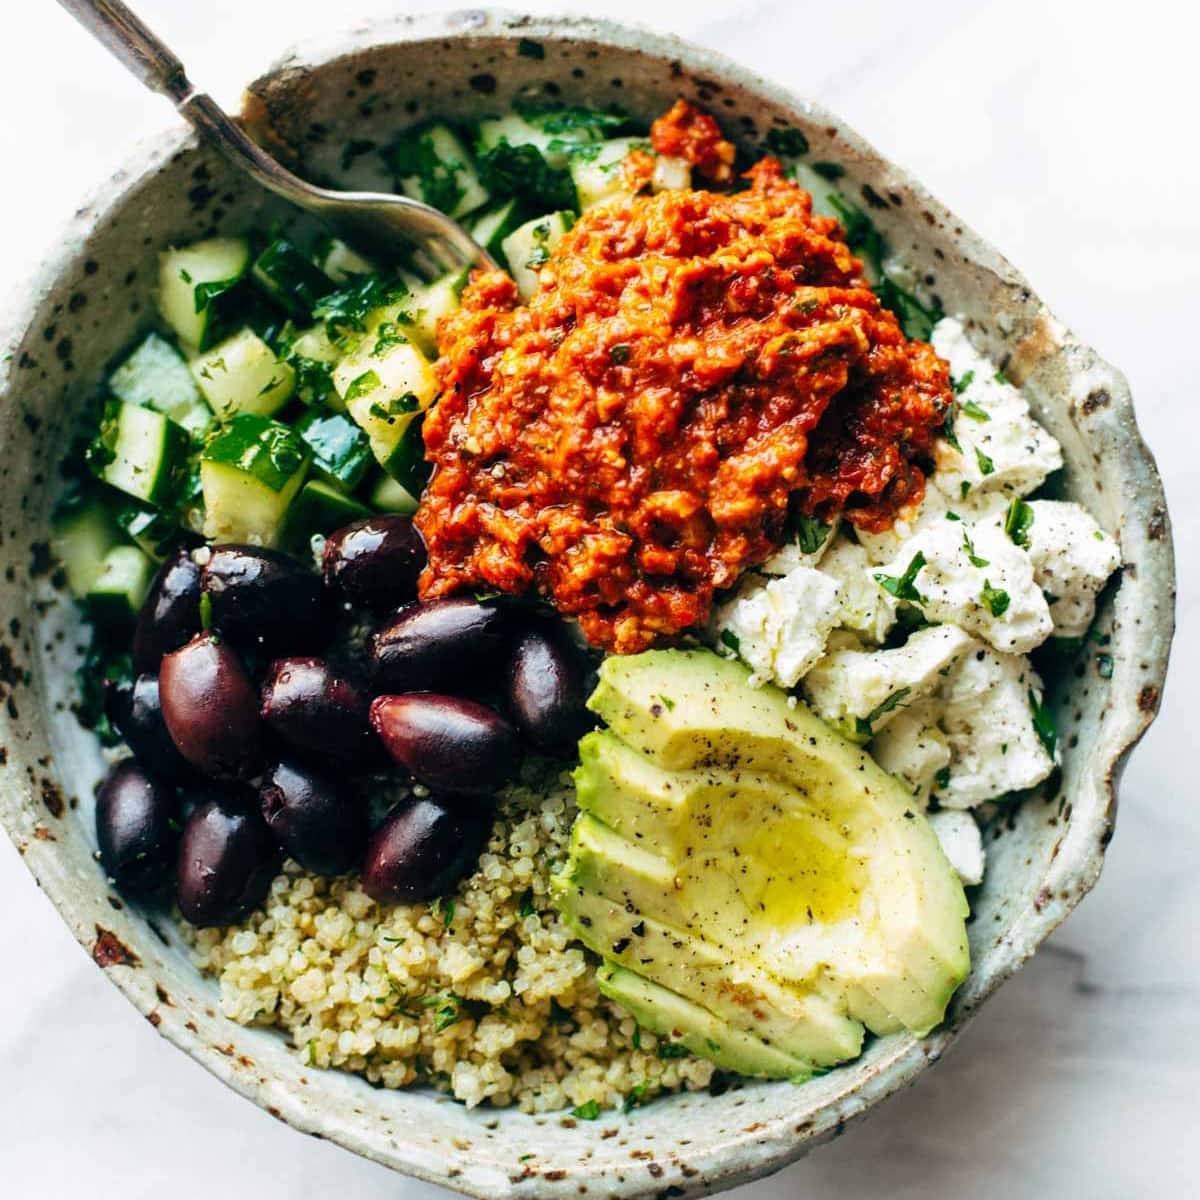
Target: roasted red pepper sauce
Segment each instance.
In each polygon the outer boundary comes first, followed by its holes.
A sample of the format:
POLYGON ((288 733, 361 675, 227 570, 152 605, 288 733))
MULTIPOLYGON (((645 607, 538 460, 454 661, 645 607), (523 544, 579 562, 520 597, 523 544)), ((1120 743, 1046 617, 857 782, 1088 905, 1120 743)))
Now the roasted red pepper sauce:
MULTIPOLYGON (((429 552, 420 592, 427 599, 466 589, 540 593, 580 622, 591 642, 616 652, 633 653, 704 624, 715 596, 786 541, 789 511, 829 518, 840 512, 861 529, 880 530, 924 491, 923 460, 952 399, 947 365, 924 343, 909 341, 871 291, 835 220, 812 215, 810 195, 785 178, 779 161, 765 157, 748 172, 749 189, 730 193, 690 190, 643 195, 587 211, 552 255, 528 304, 520 305, 513 280, 501 272, 477 273, 440 332, 442 398, 425 420, 426 455, 435 468, 416 518, 429 552)), ((718 178, 733 157, 711 118, 679 104, 653 127, 656 150, 686 155, 700 172, 718 178)))

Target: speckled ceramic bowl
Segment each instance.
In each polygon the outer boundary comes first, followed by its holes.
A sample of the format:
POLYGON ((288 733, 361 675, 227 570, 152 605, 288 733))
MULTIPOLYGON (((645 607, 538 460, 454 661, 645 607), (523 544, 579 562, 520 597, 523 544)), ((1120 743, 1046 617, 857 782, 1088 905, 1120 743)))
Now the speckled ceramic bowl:
POLYGON ((37 880, 95 961, 161 1032, 224 1081, 284 1121, 397 1169, 483 1197, 674 1196, 712 1191, 768 1173, 799 1157, 936 1060, 978 1005, 1037 948, 1095 882, 1112 832, 1120 769, 1158 708, 1173 624, 1173 562, 1163 493, 1150 455, 1139 437, 1125 380, 1048 313, 1024 278, 922 189, 829 114, 713 54, 665 37, 590 21, 543 21, 469 11, 446 17, 366 27, 289 57, 251 88, 254 125, 293 147, 304 172, 364 182, 366 157, 343 162, 343 150, 432 113, 465 117, 503 106, 518 89, 542 84, 569 101, 621 105, 651 117, 681 94, 713 110, 733 135, 753 147, 774 124, 803 127, 816 159, 839 161, 893 243, 929 272, 946 311, 966 313, 979 343, 1022 384, 1039 417, 1064 445, 1066 490, 1122 539, 1125 566, 1101 607, 1114 669, 1108 681, 1087 668, 1062 683, 1055 698, 1066 758, 1061 789, 1052 799, 1027 802, 995 835, 970 931, 974 966, 942 1029, 922 1041, 900 1035, 874 1041, 859 1060, 802 1086, 758 1082, 719 1095, 681 1095, 594 1122, 463 1107, 428 1093, 375 1091, 356 1077, 309 1069, 273 1033, 242 1029, 219 1016, 215 987, 193 971, 167 918, 127 907, 108 889, 93 856, 91 797, 99 769, 98 752, 68 711, 76 627, 71 606, 57 601, 46 577, 48 516, 72 423, 88 390, 151 317, 156 251, 169 244, 287 216, 181 131, 144 150, 79 211, 50 264, 21 290, 0 337, 0 593, 0 817, 37 880))

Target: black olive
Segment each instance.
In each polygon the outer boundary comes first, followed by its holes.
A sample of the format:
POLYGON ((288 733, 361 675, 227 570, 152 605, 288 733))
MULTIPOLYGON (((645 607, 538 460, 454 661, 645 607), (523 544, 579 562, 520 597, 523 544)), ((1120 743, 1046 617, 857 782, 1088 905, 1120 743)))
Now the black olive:
POLYGON ((375 747, 368 719, 369 697, 324 660, 312 657, 292 657, 276 660, 270 667, 262 689, 261 715, 269 729, 299 755, 320 759, 332 756, 348 762, 375 758, 375 747))
POLYGON ((348 525, 327 537, 323 554, 323 571, 326 584, 352 605, 383 613, 415 597, 418 577, 425 564, 425 547, 410 517, 402 515, 376 515, 348 525))
POLYGON ((371 705, 371 723, 389 753, 420 782, 437 791, 467 795, 487 795, 502 786, 513 774, 519 757, 515 729, 493 710, 474 701, 443 695, 425 693, 378 697, 371 705))
POLYGON ((264 900, 281 862, 280 850, 257 805, 254 793, 243 785, 226 785, 221 795, 208 795, 200 799, 187 821, 180 844, 178 864, 178 905, 185 919, 199 927, 231 925, 241 921, 264 900))
POLYGON ((282 552, 251 546, 230 544, 214 546, 202 570, 201 586, 211 605, 211 622, 216 629, 248 645, 273 649, 310 649, 320 642, 327 623, 323 618, 321 581, 318 575, 282 552))
POLYGON ((212 633, 203 633, 163 659, 159 677, 159 693, 165 725, 181 755, 202 773, 216 777, 234 777, 250 773, 259 764, 261 731, 258 694, 237 654, 223 639, 212 633))
POLYGON ((371 837, 363 867, 362 886, 369 896, 383 903, 417 902, 446 894, 475 867, 491 826, 491 813, 465 812, 453 803, 431 797, 406 799, 391 810, 371 837))
POLYGON ((309 871, 323 875, 339 875, 361 865, 368 832, 365 804, 359 797, 347 795, 334 778, 309 767, 285 761, 272 767, 265 776, 259 791, 260 804, 267 824, 287 854, 309 871))
POLYGON ((496 668, 502 658, 511 626, 507 609, 490 602, 480 603, 463 596, 407 605, 377 631, 371 643, 375 686, 383 691, 402 692, 451 687, 458 692, 496 668))
POLYGON ((124 738, 141 766, 161 780, 176 782, 187 778, 191 774, 188 762, 183 758, 171 737, 163 717, 157 674, 142 674, 131 683, 110 684, 106 692, 106 711, 111 723, 124 738))
POLYGON ((201 627, 199 604, 201 592, 200 579, 201 573, 187 549, 183 548, 165 561, 157 573, 139 613, 131 648, 134 670, 140 674, 157 672, 163 656, 185 644, 201 627))
POLYGON ((121 890, 143 892, 155 889, 170 877, 179 836, 179 803, 173 789, 151 777, 131 758, 114 766, 98 791, 96 811, 96 827, 101 865, 121 890))
POLYGON ((585 655, 568 637, 565 630, 544 621, 526 628, 517 639, 508 667, 506 683, 506 701, 511 716, 521 734, 536 748, 548 753, 559 753, 573 749, 578 740, 595 722, 585 706, 590 693, 589 668, 585 655))

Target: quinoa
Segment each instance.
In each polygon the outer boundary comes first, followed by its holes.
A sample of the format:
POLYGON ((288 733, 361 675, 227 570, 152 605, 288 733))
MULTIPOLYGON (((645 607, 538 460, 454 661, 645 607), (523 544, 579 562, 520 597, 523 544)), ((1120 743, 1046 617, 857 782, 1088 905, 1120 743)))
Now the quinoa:
POLYGON ((473 1107, 484 1102, 534 1113, 587 1105, 587 1112, 643 1101, 662 1091, 708 1087, 715 1071, 712 1064, 691 1056, 659 1058, 657 1039, 599 992, 590 955, 576 943, 551 902, 548 876, 566 857, 575 804, 569 773, 544 775, 534 765, 500 795, 494 827, 476 870, 450 896, 427 905, 381 906, 365 894, 356 878, 323 879, 288 861, 261 908, 236 928, 186 929, 198 967, 219 980, 222 1012, 240 1024, 280 1027, 307 1064, 356 1072, 384 1088, 429 1085, 473 1107))

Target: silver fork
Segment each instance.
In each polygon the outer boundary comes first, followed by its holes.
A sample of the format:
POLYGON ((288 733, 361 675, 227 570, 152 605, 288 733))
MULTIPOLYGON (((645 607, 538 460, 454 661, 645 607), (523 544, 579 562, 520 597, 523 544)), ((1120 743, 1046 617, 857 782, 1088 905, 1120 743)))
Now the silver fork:
POLYGON ((58 0, 61 4, 151 90, 166 96, 200 135, 261 186, 312 214, 363 253, 393 257, 405 248, 418 250, 445 271, 468 265, 497 268, 491 256, 473 241, 460 224, 433 207, 406 197, 381 193, 338 191, 314 186, 289 171, 261 148, 209 95, 194 88, 183 65, 173 53, 121 0, 58 0))

